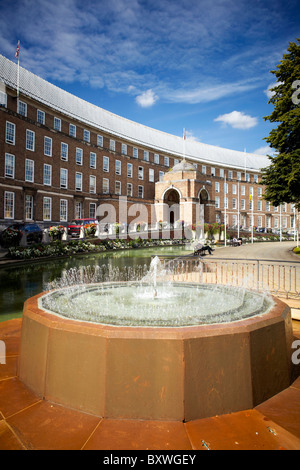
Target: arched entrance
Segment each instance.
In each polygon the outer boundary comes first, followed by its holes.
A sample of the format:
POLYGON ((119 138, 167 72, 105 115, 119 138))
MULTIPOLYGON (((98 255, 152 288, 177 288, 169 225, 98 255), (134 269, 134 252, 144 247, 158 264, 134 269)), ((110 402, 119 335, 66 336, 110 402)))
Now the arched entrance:
POLYGON ((175 189, 173 188, 169 188, 164 195, 163 204, 164 202, 164 220, 168 222, 173 225, 180 217, 180 196, 179 192, 175 189))
POLYGON ((204 188, 202 188, 199 193, 200 213, 200 224, 202 221, 203 225, 204 223, 209 221, 209 208, 208 210, 209 195, 208 191, 204 188))

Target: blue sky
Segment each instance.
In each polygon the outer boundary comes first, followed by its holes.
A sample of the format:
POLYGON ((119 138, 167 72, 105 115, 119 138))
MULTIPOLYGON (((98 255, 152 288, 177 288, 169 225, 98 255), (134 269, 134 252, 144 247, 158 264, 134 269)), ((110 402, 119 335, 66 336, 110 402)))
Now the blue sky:
POLYGON ((58 86, 96 105, 137 122, 181 137, 184 127, 188 138, 214 145, 254 153, 266 153, 266 143, 262 138, 267 137, 272 127, 263 117, 270 114, 273 108, 268 102, 268 88, 274 81, 274 75, 270 73, 280 61, 289 44, 299 38, 300 14, 298 0, 179 0, 60 0, 0 0, 0 53, 13 61, 18 39, 21 44, 20 65, 58 86))

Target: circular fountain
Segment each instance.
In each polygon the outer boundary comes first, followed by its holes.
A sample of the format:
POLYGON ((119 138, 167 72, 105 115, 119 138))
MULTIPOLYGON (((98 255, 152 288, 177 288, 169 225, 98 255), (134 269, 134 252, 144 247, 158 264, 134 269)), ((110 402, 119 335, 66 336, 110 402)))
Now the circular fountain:
POLYGON ((100 416, 111 418, 190 420, 252 408, 290 385, 290 356, 292 337, 290 310, 283 302, 261 293, 225 286, 170 281, 157 258, 153 259, 148 274, 137 282, 83 282, 56 288, 27 300, 24 307, 19 375, 21 380, 44 399, 100 416))

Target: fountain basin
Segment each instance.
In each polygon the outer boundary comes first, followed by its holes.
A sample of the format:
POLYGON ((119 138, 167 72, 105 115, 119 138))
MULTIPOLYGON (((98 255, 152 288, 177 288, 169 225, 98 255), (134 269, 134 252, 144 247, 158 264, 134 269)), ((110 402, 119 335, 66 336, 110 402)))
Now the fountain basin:
POLYGON ((274 306, 265 313, 238 321, 177 327, 150 327, 114 326, 65 318, 40 307, 43 293, 27 300, 24 306, 19 371, 19 379, 42 398, 69 407, 107 418, 170 420, 186 421, 253 408, 290 385, 290 366, 292 335, 292 325, 289 306, 273 297, 274 306))

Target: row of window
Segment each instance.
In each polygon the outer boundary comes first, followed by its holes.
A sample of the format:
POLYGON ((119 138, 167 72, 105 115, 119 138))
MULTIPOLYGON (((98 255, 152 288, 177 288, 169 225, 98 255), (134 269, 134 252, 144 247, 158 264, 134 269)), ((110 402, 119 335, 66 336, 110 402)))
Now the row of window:
MULTIPOLYGON (((231 191, 233 195, 236 195, 238 190, 238 188, 237 184, 232 183, 231 186, 231 191)), ((242 196, 245 196, 246 194, 246 189, 245 185, 240 185, 240 192, 242 196)), ((215 192, 218 193, 220 192, 220 184, 219 182, 215 182, 215 192)), ((257 189, 257 193, 258 197, 261 197, 262 195, 262 187, 258 186, 257 189)), ((224 183, 224 193, 227 194, 228 194, 228 190, 229 186, 228 183, 224 183)), ((254 193, 253 187, 249 187, 249 195, 254 193)))
MULTIPOLYGON (((14 219, 15 205, 15 192, 6 191, 4 195, 4 219, 14 219)), ((25 195, 25 221, 34 221, 33 207, 34 209, 34 199, 32 195, 25 195)), ((43 221, 52 221, 52 197, 43 197, 43 221)), ((68 207, 68 199, 60 199, 60 222, 66 222, 69 220, 68 207)), ((75 202, 75 218, 81 218, 83 215, 82 202, 75 202)), ((96 218, 96 203, 89 203, 89 218, 96 218)))
MULTIPOLYGON (((236 198, 232 198, 231 203, 232 201, 232 206, 231 208, 235 210, 237 209, 244 210, 246 209, 246 199, 241 199, 238 204, 238 200, 236 198)), ((220 207, 221 209, 220 202, 220 197, 216 196, 215 199, 215 207, 219 209, 220 207)), ((258 200, 257 202, 257 206, 256 210, 260 211, 264 210, 262 208, 262 200, 258 200)), ((282 212, 287 212, 287 208, 288 208, 286 203, 283 203, 280 208, 282 212)), ((224 203, 223 207, 227 209, 229 208, 228 203, 228 198, 224 196, 224 203)), ((272 211, 271 210, 271 205, 269 201, 266 201, 266 212, 272 211)), ((252 207, 253 201, 251 200, 253 199, 249 200, 249 210, 252 210, 253 205, 252 207)), ((278 212, 280 210, 278 206, 274 206, 274 212, 278 212)), ((291 206, 291 212, 294 208, 294 206, 292 203, 291 206)))
MULTIPOLYGON (((13 145, 15 145, 16 137, 16 125, 8 121, 6 123, 6 143, 13 145)), ((35 132, 28 129, 26 131, 26 150, 35 151, 35 132)), ((44 136, 44 155, 52 157, 52 137, 44 136)), ((61 160, 68 160, 68 144, 61 141, 61 160)), ((83 154, 83 150, 80 148, 76 148, 76 164, 82 164, 83 154)), ((76 138, 76 126, 70 123, 70 135, 76 138)), ((99 147, 103 147, 103 136, 97 134, 97 144, 99 147)), ((90 140, 90 132, 84 129, 84 141, 89 142, 90 140)), ((154 152, 154 164, 160 164, 160 155, 154 152)), ((109 149, 115 152, 115 140, 111 139, 109 149)), ((127 145, 122 143, 122 149, 121 151, 123 155, 127 155, 127 145)), ((149 151, 144 150, 144 161, 149 162, 149 151)), ((169 167, 170 163, 169 157, 164 156, 164 166, 169 167)), ((133 158, 138 158, 138 148, 133 147, 133 158)), ((59 125, 54 121, 54 128, 58 130, 59 125)), ((94 159, 96 160, 96 154, 92 152, 90 153, 94 155, 94 159)), ((57 118, 53 119, 59 121, 61 120, 57 118)), ((178 160, 175 160, 175 165, 178 160)))
MULTIPOLYGON (((5 155, 5 172, 4 170, 5 177, 11 178, 15 178, 15 155, 7 153, 5 155)), ((25 159, 25 181, 33 183, 34 181, 34 160, 29 159, 25 159)), ((43 175, 43 185, 52 186, 52 165, 48 164, 44 164, 43 175)), ((66 189, 68 188, 68 169, 62 168, 60 170, 60 187, 66 189)), ((82 182, 83 176, 81 172, 76 172, 75 183, 75 189, 78 191, 82 191, 82 182)), ((90 174, 90 192, 95 193, 96 191, 96 176, 90 174)), ((127 178, 133 178, 133 165, 129 163, 127 165, 127 178)), ((138 180, 144 180, 144 167, 138 167, 138 180)), ((121 162, 116 161, 115 171, 116 175, 121 175, 121 162)), ((154 183, 154 170, 149 168, 149 181, 154 183)), ((116 188, 119 187, 115 194, 121 194, 121 183, 116 181, 116 188)), ((109 190, 106 190, 107 186, 107 183, 103 184, 103 192, 109 193, 109 190)), ((160 172, 160 181, 162 178, 164 172, 160 172)), ((132 183, 128 183, 127 188, 132 187, 132 183)), ((103 182, 110 181, 106 178, 103 178, 103 182)), ((126 194, 132 196, 132 194, 128 194, 128 189, 126 194)))

